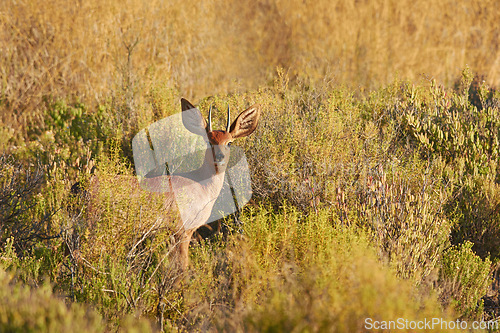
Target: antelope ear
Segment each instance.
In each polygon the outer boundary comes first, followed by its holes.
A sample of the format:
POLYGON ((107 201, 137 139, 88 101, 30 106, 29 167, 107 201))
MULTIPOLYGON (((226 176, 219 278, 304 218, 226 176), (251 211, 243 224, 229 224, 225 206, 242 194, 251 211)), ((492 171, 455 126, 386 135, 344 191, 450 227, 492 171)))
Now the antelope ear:
POLYGON ((257 127, 260 116, 261 107, 259 104, 255 104, 246 110, 241 113, 235 120, 232 124, 230 128, 230 132, 233 138, 244 137, 250 135, 257 127))
POLYGON ((182 113, 182 121, 185 128, 194 134, 206 136, 206 130, 207 124, 205 120, 202 116, 199 110, 188 101, 182 97, 181 101, 182 113))

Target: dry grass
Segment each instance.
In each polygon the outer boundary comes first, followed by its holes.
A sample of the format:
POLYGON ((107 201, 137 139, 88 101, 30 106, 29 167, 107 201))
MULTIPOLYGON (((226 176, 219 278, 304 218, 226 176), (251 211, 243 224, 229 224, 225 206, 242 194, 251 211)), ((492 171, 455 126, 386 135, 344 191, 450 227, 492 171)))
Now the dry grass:
POLYGON ((146 94, 151 83, 158 82, 177 87, 182 95, 195 99, 207 95, 257 87, 266 82, 278 65, 294 74, 316 80, 326 77, 355 86, 372 87, 386 83, 396 76, 412 79, 424 74, 449 84, 454 80, 457 72, 467 64, 476 72, 486 75, 490 84, 500 85, 500 49, 498 41, 500 12, 494 10, 494 1, 474 1, 458 4, 452 1, 388 1, 378 2, 343 0, 333 4, 329 1, 304 2, 300 1, 228 1, 221 3, 213 1, 152 1, 129 0, 125 2, 91 0, 67 6, 66 1, 52 0, 41 5, 35 1, 7 1, 0 3, 0 80, 1 84, 0 115, 3 123, 13 130, 40 115, 36 110, 43 108, 41 101, 44 96, 72 97, 91 104, 112 97, 134 108, 146 94))

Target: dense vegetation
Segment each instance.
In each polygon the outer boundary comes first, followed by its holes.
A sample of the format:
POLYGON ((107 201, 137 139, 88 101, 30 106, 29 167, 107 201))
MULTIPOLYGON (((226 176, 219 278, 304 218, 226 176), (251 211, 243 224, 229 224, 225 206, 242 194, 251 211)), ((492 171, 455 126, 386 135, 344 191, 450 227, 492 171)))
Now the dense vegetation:
MULTIPOLYGON (((440 318, 447 320, 484 320, 498 318, 498 261, 500 257, 500 95, 493 87, 500 83, 498 57, 498 14, 486 0, 460 5, 445 1, 386 1, 381 4, 318 1, 305 5, 300 2, 193 2, 85 1, 71 8, 55 0, 41 7, 34 1, 0 3, 0 269, 0 331, 171 331, 363 331, 366 318, 377 320, 440 318), (223 220, 225 233, 212 235, 191 245, 191 267, 182 285, 173 285, 179 272, 170 260, 170 231, 154 224, 156 212, 144 210, 144 198, 129 196, 129 186, 116 176, 134 176, 130 141, 136 132, 148 124, 180 111, 180 96, 193 100, 205 114, 211 102, 220 111, 230 104, 233 116, 253 103, 262 104, 262 121, 253 135, 234 144, 244 148, 252 173, 253 199, 238 216, 223 220), (99 176, 99 191, 86 190, 89 178, 99 176)), ((216 117, 214 127, 223 128, 223 117, 216 117)))

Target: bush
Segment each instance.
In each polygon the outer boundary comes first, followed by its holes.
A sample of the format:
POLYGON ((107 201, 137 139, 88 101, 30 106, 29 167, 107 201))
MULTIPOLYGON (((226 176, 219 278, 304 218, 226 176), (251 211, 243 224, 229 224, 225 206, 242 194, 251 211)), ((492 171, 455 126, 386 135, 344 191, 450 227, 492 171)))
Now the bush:
POLYGON ((465 317, 472 318, 480 318, 483 310, 483 303, 481 299, 486 293, 490 285, 490 272, 491 262, 487 257, 484 261, 472 251, 473 244, 469 242, 465 242, 459 246, 453 246, 444 252, 440 274, 440 285, 443 289, 441 296, 445 305, 451 304, 455 309, 465 317))
POLYGON ((425 292, 420 293, 413 287, 413 283, 396 277, 392 270, 378 260, 375 248, 370 243, 369 236, 355 227, 341 226, 337 215, 326 209, 307 215, 288 205, 278 210, 266 207, 248 211, 241 216, 247 236, 242 239, 237 235, 231 236, 225 248, 200 247, 196 250, 193 279, 186 305, 193 309, 185 315, 200 326, 194 326, 190 329, 215 326, 225 330, 250 332, 289 331, 331 331, 350 332, 363 330, 366 318, 377 320, 415 319, 434 316, 447 317, 447 313, 442 313, 437 302, 436 294, 425 292))
POLYGON ((105 322, 97 312, 85 305, 75 303, 67 304, 62 297, 54 294, 45 274, 55 273, 57 269, 42 266, 50 266, 49 261, 56 259, 53 253, 46 253, 42 256, 27 256, 19 258, 13 250, 12 241, 9 239, 0 255, 0 313, 0 331, 13 332, 101 332, 118 328, 124 332, 152 332, 152 326, 149 321, 131 316, 123 316, 116 325, 112 322, 105 322))
POLYGON ((425 159, 441 157, 447 164, 442 173, 442 181, 451 185, 453 190, 445 207, 448 217, 458 222, 454 227, 452 241, 457 245, 469 239, 474 245, 474 250, 484 258, 490 254, 496 259, 500 254, 496 241, 500 230, 500 165, 498 161, 500 157, 500 103, 494 97, 490 96, 490 101, 486 104, 486 96, 490 95, 487 86, 481 86, 480 100, 484 107, 478 108, 469 102, 469 90, 473 77, 469 69, 464 69, 463 78, 458 92, 447 91, 432 81, 427 94, 414 89, 403 89, 404 97, 398 107, 402 112, 401 123, 402 135, 415 146, 425 159))
POLYGON ((44 167, 37 163, 34 170, 30 167, 21 162, 17 161, 13 156, 4 154, 0 156, 0 247, 4 245, 6 240, 10 238, 14 241, 14 245, 17 250, 21 252, 31 250, 35 242, 41 240, 45 240, 57 237, 57 233, 52 228, 51 221, 54 211, 48 210, 44 210, 44 206, 40 206, 41 202, 37 197, 44 182, 44 167))
POLYGON ((389 259, 391 265, 400 277, 413 279, 418 285, 432 277, 439 267, 439 262, 443 251, 449 244, 451 225, 442 211, 441 200, 446 194, 445 189, 430 175, 438 173, 443 164, 438 161, 429 164, 426 170, 419 160, 414 158, 413 162, 408 161, 406 166, 397 164, 380 166, 367 172, 366 181, 358 183, 358 201, 355 207, 359 215, 359 221, 370 229, 383 254, 389 259))
POLYGON ((82 306, 75 304, 69 307, 63 301, 53 296, 49 285, 43 285, 36 289, 32 289, 17 282, 12 273, 8 273, 0 267, 0 300, 0 331, 13 332, 102 332, 105 326, 97 314, 93 311, 89 310, 82 306))

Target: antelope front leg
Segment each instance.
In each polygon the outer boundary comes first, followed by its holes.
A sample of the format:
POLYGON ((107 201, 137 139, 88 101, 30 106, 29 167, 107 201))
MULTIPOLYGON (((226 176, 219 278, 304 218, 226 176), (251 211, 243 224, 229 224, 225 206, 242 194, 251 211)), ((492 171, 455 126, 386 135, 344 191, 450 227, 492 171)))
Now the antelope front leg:
POLYGON ((179 265, 181 271, 185 272, 189 265, 189 247, 191 239, 195 229, 189 230, 182 230, 176 234, 175 239, 177 249, 177 253, 179 265))

